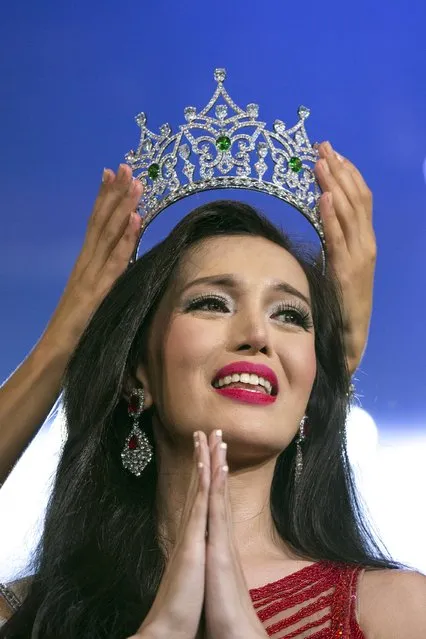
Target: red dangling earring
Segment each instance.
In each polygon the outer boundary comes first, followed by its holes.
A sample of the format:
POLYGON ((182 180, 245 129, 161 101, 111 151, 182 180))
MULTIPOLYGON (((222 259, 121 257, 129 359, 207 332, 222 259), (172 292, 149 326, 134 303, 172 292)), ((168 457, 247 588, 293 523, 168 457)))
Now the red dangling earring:
POLYGON ((144 410, 145 399, 143 388, 136 388, 132 391, 128 406, 128 414, 133 420, 132 428, 126 439, 124 447, 121 456, 123 466, 133 474, 139 477, 143 471, 152 459, 153 455, 153 449, 146 435, 141 429, 139 425, 139 420, 144 410))

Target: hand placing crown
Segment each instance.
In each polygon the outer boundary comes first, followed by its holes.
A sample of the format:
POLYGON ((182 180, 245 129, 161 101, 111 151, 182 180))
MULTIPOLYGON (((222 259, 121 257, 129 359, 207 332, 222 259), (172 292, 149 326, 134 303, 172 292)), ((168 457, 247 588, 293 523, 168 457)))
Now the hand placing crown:
POLYGON ((199 112, 191 106, 184 109, 186 123, 179 126, 179 132, 173 133, 169 124, 163 124, 156 135, 147 128, 145 114, 141 113, 135 118, 142 131, 137 151, 132 150, 125 156, 135 176, 143 183, 144 189, 139 211, 142 216, 142 231, 165 208, 183 198, 197 192, 218 189, 248 189, 272 195, 291 205, 302 213, 318 233, 324 255, 324 234, 319 212, 318 202, 321 191, 314 174, 314 166, 318 158, 317 150, 309 141, 305 128, 305 120, 309 115, 309 109, 300 105, 298 110, 299 120, 292 128, 287 128, 282 120, 275 120, 272 130, 266 129, 266 123, 258 120, 259 108, 257 104, 248 104, 245 110, 236 105, 224 87, 226 69, 216 69, 214 75, 217 87, 209 103, 199 112))

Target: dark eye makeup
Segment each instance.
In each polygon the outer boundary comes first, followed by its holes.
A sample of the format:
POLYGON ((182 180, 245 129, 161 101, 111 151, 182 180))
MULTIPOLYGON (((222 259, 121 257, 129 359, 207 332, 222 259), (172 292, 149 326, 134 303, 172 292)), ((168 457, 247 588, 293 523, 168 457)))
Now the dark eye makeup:
MULTIPOLYGON (((310 313, 301 302, 295 301, 290 302, 281 302, 274 309, 272 317, 286 316, 284 323, 289 323, 297 325, 307 330, 313 327, 313 321, 310 313)), ((216 312, 230 313, 229 299, 216 294, 204 294, 191 299, 185 306, 185 312, 197 311, 216 312)))

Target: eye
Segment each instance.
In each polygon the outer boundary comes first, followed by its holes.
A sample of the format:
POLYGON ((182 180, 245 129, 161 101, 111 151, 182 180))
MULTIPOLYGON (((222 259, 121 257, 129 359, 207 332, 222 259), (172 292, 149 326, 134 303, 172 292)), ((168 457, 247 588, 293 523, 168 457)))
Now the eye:
POLYGON ((279 306, 277 310, 274 313, 273 317, 282 317, 284 322, 285 323, 289 323, 297 325, 307 330, 313 327, 313 322, 310 314, 304 306, 293 303, 286 303, 279 306))
POLYGON ((203 295, 205 296, 200 296, 190 301, 186 308, 187 311, 202 310, 210 311, 215 312, 229 312, 228 304, 228 300, 224 298, 214 295, 203 295))

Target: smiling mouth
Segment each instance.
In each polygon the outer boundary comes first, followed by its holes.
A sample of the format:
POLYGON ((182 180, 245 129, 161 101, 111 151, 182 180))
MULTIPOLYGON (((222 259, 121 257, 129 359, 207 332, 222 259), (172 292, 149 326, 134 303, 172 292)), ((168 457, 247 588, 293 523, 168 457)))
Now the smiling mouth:
POLYGON ((259 393, 270 396, 276 396, 276 391, 270 382, 264 378, 254 374, 242 373, 244 374, 235 374, 214 380, 212 384, 214 388, 219 389, 233 388, 245 390, 254 393, 259 393))

